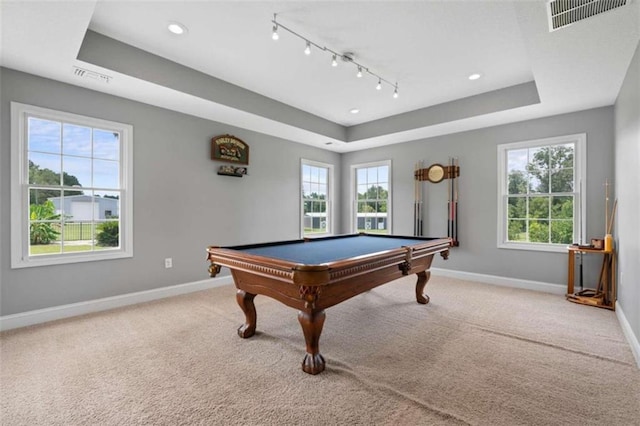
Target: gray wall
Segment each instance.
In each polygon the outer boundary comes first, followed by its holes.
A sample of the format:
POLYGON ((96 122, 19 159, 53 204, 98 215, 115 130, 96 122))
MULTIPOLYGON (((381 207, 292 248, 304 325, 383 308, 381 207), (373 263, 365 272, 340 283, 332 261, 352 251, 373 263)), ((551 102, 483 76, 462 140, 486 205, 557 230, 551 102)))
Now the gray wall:
MULTIPOLYGON (((586 180, 587 212, 587 238, 604 237, 604 181, 613 179, 613 149, 614 129, 613 106, 569 114, 499 126, 345 154, 342 163, 342 175, 348 178, 352 164, 392 159, 393 199, 393 233, 411 235, 413 231, 413 174, 415 162, 423 159, 426 167, 434 163, 448 164, 448 157, 458 157, 461 170, 459 181, 459 233, 460 247, 453 249, 449 261, 437 261, 433 266, 454 270, 550 283, 567 286, 567 254, 561 253, 497 249, 497 144, 587 132, 587 148, 588 176, 586 180)), ((425 206, 425 236, 447 236, 447 181, 438 184, 423 183, 425 206)), ((348 232, 351 221, 349 210, 350 204, 348 187, 343 186, 343 230, 348 232)), ((586 258, 586 275, 597 281, 599 265, 603 260, 594 256, 594 260, 586 258)))
POLYGON ((6 69, 0 69, 0 112, 1 116, 0 171, 0 279, 1 315, 5 315, 206 279, 205 247, 212 244, 224 245, 298 238, 300 225, 300 158, 335 164, 336 180, 340 180, 340 155, 335 153, 147 105, 6 69), (134 258, 10 270, 10 101, 19 102, 131 124, 134 128, 134 258), (219 176, 215 173, 222 163, 210 161, 210 138, 225 133, 234 134, 250 146, 249 175, 242 178, 219 176), (165 257, 173 257, 173 269, 164 269, 165 257))
POLYGON ((618 247, 619 275, 618 303, 625 315, 637 339, 640 340, 640 222, 639 214, 640 208, 640 52, 640 44, 637 48, 615 105, 615 162, 616 166, 615 183, 615 192, 619 205, 615 235, 618 247))
MULTIPOLYGON (((461 165, 459 224, 460 248, 455 248, 448 262, 438 261, 434 267, 566 285, 566 254, 496 249, 497 144, 586 132, 588 141, 587 215, 588 237, 602 237, 604 219, 604 180, 615 180, 619 207, 616 235, 620 251, 620 278, 619 301, 637 336, 640 329, 638 304, 638 178, 635 172, 639 169, 638 62, 637 53, 615 108, 609 107, 456 134, 341 155, 288 141, 6 69, 0 68, 0 314, 5 315, 206 279, 205 247, 209 244, 237 244, 299 237, 299 165, 302 158, 334 164, 337 183, 337 232, 350 232, 349 184, 351 164, 391 159, 393 171, 393 229, 396 234, 412 234, 413 225, 413 170, 415 161, 446 163, 449 156, 458 156, 461 165), (10 270, 10 132, 9 101, 15 101, 133 124, 134 128, 134 257, 129 259, 10 270), (251 146, 251 162, 248 176, 237 178, 215 175, 220 163, 210 161, 210 137, 225 133, 235 134, 251 146), (616 159, 618 170, 614 177, 614 124, 617 143, 616 159), (164 269, 164 257, 173 257, 174 268, 164 269)), ((446 183, 436 184, 422 183, 426 207, 425 235, 446 235, 446 183)), ((593 258, 586 272, 597 275, 600 260, 593 258)))

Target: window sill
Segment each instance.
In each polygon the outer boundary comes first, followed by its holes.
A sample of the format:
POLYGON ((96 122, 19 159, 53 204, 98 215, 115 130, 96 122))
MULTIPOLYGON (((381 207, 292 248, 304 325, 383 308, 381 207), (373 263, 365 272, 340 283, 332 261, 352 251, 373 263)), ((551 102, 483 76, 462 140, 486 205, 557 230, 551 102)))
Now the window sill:
POLYGON ((497 246, 498 249, 523 250, 532 251, 549 252, 566 253, 567 247, 571 244, 549 244, 523 243, 499 243, 497 246))
POLYGON ((134 256, 131 252, 120 250, 114 250, 104 253, 87 255, 86 253, 76 255, 74 254, 57 255, 35 256, 27 258, 18 258, 12 259, 11 269, 16 269, 32 267, 50 266, 68 264, 97 261, 111 260, 125 258, 130 258, 134 256))

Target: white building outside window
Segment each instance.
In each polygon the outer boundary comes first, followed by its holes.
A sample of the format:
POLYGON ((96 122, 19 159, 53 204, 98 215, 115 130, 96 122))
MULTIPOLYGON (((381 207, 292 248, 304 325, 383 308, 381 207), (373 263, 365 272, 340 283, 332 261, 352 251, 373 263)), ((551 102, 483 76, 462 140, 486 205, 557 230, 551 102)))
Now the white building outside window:
POLYGON ((332 233, 332 203, 333 165, 303 159, 301 166, 302 216, 301 236, 312 236, 327 235, 332 233))
POLYGON ((12 236, 12 267, 16 268, 129 257, 133 254, 132 203, 132 144, 133 128, 129 125, 13 102, 11 106, 12 122, 12 202, 11 206, 12 236))
POLYGON ((353 220, 352 225, 355 232, 391 234, 391 161, 386 161, 372 163, 352 165, 353 198, 353 220))

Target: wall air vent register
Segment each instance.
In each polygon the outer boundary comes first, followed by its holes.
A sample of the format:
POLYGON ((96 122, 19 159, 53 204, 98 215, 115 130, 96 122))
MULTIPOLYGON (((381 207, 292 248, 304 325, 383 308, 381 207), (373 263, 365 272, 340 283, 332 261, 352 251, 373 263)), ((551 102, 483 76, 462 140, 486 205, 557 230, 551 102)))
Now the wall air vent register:
POLYGON ((75 66, 73 66, 74 75, 82 78, 99 81, 105 83, 109 83, 113 77, 100 73, 86 69, 75 66))
POLYGON ((553 0, 548 2, 549 31, 552 32, 577 22, 594 16, 629 4, 632 0, 553 0))

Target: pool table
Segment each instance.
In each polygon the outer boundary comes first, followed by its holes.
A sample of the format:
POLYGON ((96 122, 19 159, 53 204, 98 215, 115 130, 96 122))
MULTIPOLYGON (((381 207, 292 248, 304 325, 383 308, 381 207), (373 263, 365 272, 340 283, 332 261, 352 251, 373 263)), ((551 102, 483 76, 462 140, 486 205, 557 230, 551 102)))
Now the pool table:
POLYGON ((306 343, 306 354, 302 363, 302 371, 316 375, 325 369, 325 361, 319 350, 319 341, 325 319, 325 309, 378 286, 410 274, 417 274, 415 292, 417 303, 426 304, 430 298, 422 293, 430 276, 429 269, 436 252, 447 260, 452 239, 364 234, 355 234, 229 247, 207 247, 210 276, 215 277, 223 266, 230 268, 237 290, 237 301, 245 316, 245 322, 238 330, 239 337, 246 338, 253 336, 256 329, 256 310, 253 300, 257 294, 266 295, 299 310, 298 317, 306 343))

